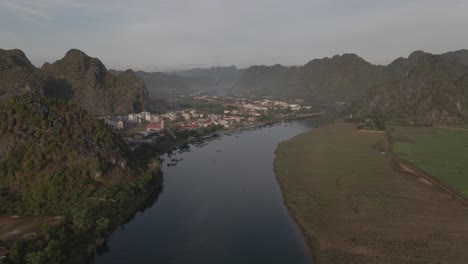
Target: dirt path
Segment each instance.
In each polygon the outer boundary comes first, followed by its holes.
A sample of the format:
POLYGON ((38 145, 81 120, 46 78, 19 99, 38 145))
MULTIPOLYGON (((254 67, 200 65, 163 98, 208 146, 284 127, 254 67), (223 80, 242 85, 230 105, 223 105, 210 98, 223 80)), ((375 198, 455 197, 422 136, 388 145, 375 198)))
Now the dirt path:
POLYGON ((0 240, 1 240, 8 244, 14 242, 15 240, 24 236, 35 235, 40 232, 41 229, 44 224, 49 224, 53 225, 57 224, 61 221, 61 217, 53 217, 31 216, 20 216, 15 215, 11 216, 0 216, 0 240))

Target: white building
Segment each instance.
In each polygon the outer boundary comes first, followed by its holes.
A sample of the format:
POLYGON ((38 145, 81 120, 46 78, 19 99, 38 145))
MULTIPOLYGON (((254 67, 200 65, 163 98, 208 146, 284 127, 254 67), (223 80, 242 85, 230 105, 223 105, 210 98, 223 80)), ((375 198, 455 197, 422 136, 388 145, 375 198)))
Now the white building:
POLYGON ((290 109, 294 111, 296 111, 301 109, 301 106, 298 104, 289 104, 290 109))
POLYGON ((181 116, 186 120, 190 120, 191 119, 191 115, 187 113, 182 113, 181 116))
POLYGON ((173 112, 168 112, 170 113, 167 113, 163 116, 169 119, 170 121, 174 121, 177 120, 177 114, 173 112))
POLYGON ((124 128, 124 125, 123 121, 109 118, 104 118, 104 123, 108 125, 114 129, 120 130, 124 128))
POLYGON ((115 123, 115 128, 119 130, 122 130, 124 128, 124 124, 122 120, 120 120, 115 123))

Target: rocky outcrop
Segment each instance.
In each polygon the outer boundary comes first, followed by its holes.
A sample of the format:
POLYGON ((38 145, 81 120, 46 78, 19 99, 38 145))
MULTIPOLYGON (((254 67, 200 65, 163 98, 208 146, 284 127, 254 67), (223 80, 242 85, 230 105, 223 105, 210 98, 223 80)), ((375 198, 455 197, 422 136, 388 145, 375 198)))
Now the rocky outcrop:
POLYGON ((279 65, 269 66, 254 66, 247 69, 233 89, 233 92, 237 93, 259 95, 272 95, 313 100, 348 100, 360 97, 364 94, 366 90, 385 80, 384 67, 373 65, 358 56, 354 54, 344 54, 329 58, 315 59, 303 66, 290 68, 279 65))
POLYGON ((398 58, 386 68, 398 80, 371 89, 363 99, 357 101, 350 110, 354 117, 381 116, 387 119, 418 123, 461 123, 468 118, 467 108, 468 81, 468 67, 458 63, 451 63, 441 56, 418 51, 413 53, 407 58, 398 58))
POLYGON ((8 50, 0 49, 0 99, 4 99, 19 94, 23 91, 30 90, 42 92, 45 82, 45 78, 41 74, 31 63, 22 51, 17 49, 8 50))
POLYGON ((119 114, 141 111, 146 108, 147 91, 144 81, 138 78, 132 70, 128 70, 116 76, 108 71, 104 65, 99 59, 90 57, 81 51, 73 49, 66 53, 65 57, 51 64, 46 62, 42 67, 42 71, 50 77, 49 81, 45 87, 44 91, 46 96, 70 100, 89 111, 92 114, 98 115, 119 114))

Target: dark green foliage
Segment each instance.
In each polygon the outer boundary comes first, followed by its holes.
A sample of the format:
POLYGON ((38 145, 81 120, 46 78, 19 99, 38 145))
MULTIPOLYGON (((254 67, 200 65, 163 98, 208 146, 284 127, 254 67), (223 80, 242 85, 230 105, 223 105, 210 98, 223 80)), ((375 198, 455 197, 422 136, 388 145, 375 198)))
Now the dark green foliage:
POLYGON ((76 106, 44 97, 34 93, 29 93, 13 98, 0 105, 0 134, 4 148, 0 156, 1 191, 8 194, 10 201, 0 207, 1 212, 15 211, 21 213, 63 213, 67 210, 67 206, 70 202, 81 199, 87 199, 98 189, 111 186, 122 181, 134 179, 135 169, 128 157, 129 151, 125 142, 108 128, 76 106))
POLYGON ((126 144, 119 135, 112 132, 109 128, 77 106, 58 100, 48 98, 36 93, 25 93, 0 104, 0 143, 2 147, 0 151, 0 214, 49 215, 62 215, 64 220, 59 226, 44 226, 42 234, 36 237, 18 240, 15 244, 10 246, 11 252, 6 263, 82 263, 87 256, 94 252, 96 239, 105 237, 112 228, 124 221, 137 209, 144 200, 160 186, 159 166, 155 164, 148 169, 149 157, 143 157, 144 163, 138 162, 140 158, 132 154, 126 144))

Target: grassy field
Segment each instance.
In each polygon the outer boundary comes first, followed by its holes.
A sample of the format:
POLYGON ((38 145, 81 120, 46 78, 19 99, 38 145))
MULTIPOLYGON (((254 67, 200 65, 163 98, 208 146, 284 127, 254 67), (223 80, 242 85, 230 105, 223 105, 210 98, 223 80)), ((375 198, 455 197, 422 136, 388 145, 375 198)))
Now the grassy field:
POLYGON ((390 132, 392 140, 392 148, 393 152, 403 159, 408 161, 439 180, 465 195, 468 196, 468 130, 462 129, 440 128, 425 128, 403 127, 390 127, 390 132))
POLYGON ((283 193, 284 201, 304 232, 315 259, 315 263, 365 263, 379 264, 384 263, 468 263, 468 207, 433 185, 405 172, 399 163, 392 161, 384 152, 385 133, 359 132, 351 125, 338 123, 318 128, 280 144, 276 152, 275 169, 283 193))

